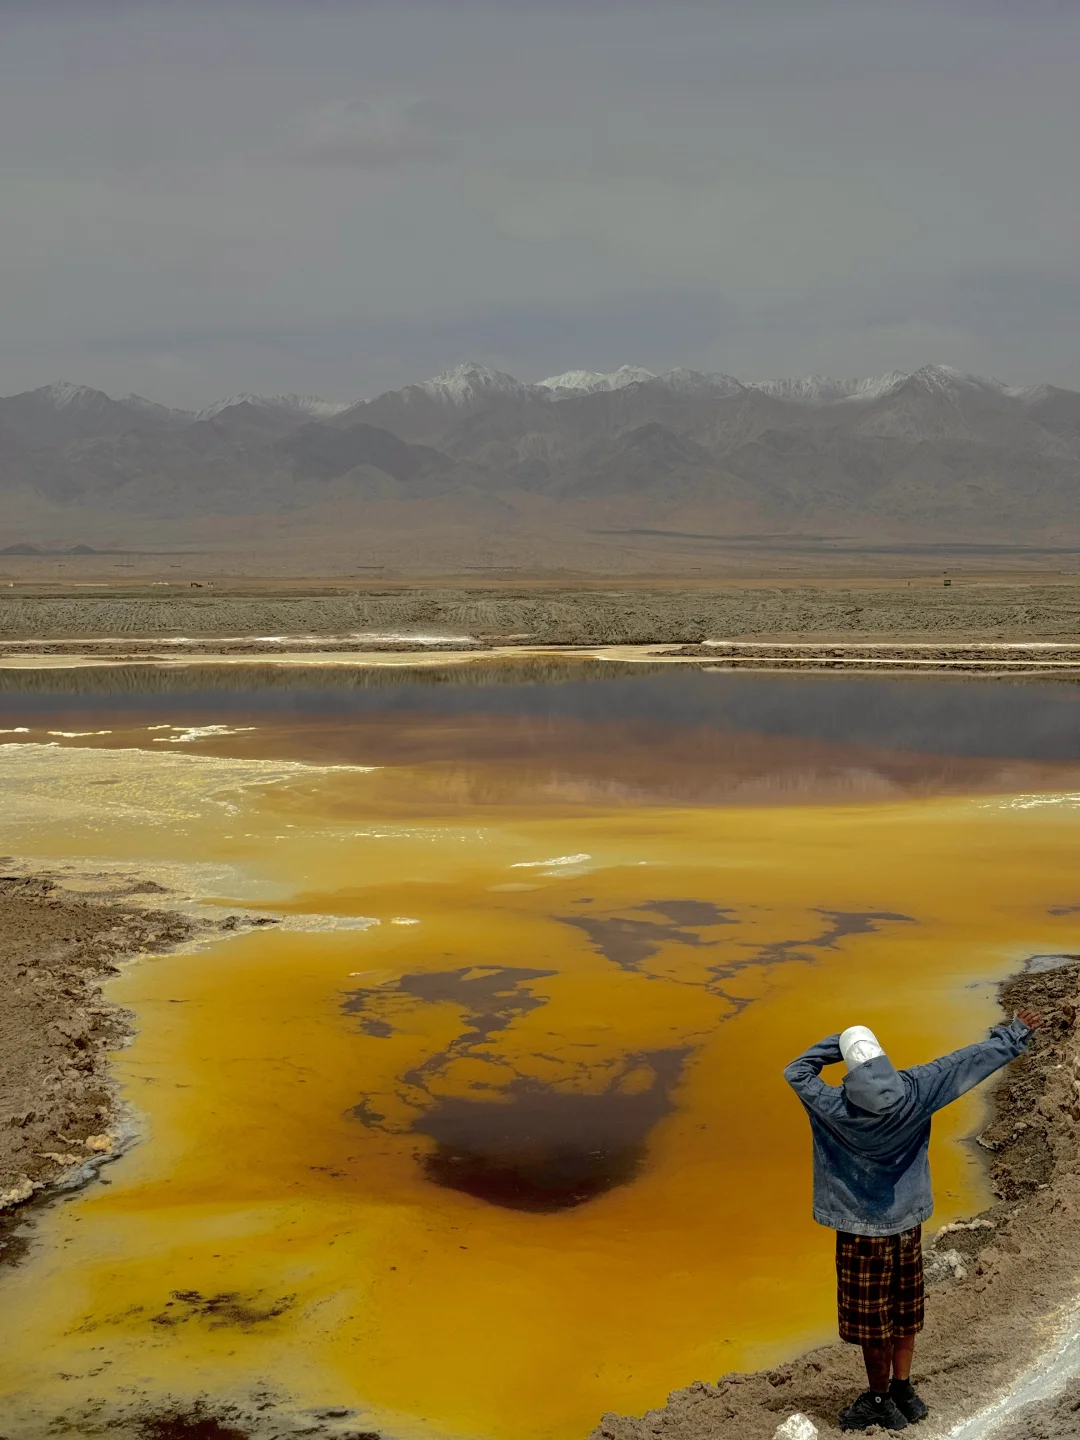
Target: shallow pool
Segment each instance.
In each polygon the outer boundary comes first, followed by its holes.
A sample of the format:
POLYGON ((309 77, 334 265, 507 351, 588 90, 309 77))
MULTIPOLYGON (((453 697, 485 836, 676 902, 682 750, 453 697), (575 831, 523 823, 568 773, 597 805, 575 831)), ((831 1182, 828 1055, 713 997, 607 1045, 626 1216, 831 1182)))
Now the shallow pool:
MULTIPOLYGON (((779 1069, 807 1043, 856 1021, 873 1025, 901 1065, 968 1043, 997 1018, 994 983, 1033 953, 1074 948, 1080 899, 1073 856, 1080 820, 1077 690, 1055 686, 503 669, 498 674, 364 684, 256 675, 222 685, 199 673, 5 681, 0 700, 5 853, 98 889, 138 872, 172 891, 154 903, 259 911, 286 923, 126 968, 110 997, 137 1012, 139 1038, 115 1063, 142 1137, 94 1186, 45 1214, 32 1258, 6 1279, 0 1322, 0 1417, 24 1429, 130 1394, 278 1394, 302 1407, 347 1406, 385 1433, 523 1440, 584 1435, 604 1410, 640 1411, 689 1381, 768 1362, 832 1334, 830 1237, 809 1220, 809 1131, 779 1069)), ((986 1203, 975 1095, 939 1118, 934 1151, 939 1223, 986 1203)))

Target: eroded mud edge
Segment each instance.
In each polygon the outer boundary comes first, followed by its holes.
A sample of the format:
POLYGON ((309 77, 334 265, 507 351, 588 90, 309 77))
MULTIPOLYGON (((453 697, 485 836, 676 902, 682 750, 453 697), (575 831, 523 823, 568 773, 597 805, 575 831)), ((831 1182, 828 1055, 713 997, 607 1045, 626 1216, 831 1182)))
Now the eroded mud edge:
POLYGON ((0 856, 0 991, 5 999, 0 1015, 0 1264, 14 1260, 21 1249, 17 1232, 24 1229, 27 1207, 86 1182, 127 1147, 137 1132, 137 1120, 120 1098, 109 1072, 107 1054, 127 1043, 133 1032, 131 1014, 106 999, 100 987, 125 961, 202 944, 249 926, 277 922, 255 914, 231 915, 218 920, 156 907, 168 892, 154 881, 136 878, 119 879, 102 894, 70 889, 48 875, 30 874, 16 861, 0 856))
MULTIPOLYGON (((919 1342, 914 1378, 931 1407, 931 1418, 918 1428, 922 1440, 961 1434, 965 1439, 1027 1440, 1078 1435, 1075 1405, 1080 1396, 1080 1378, 1070 1375, 1071 1331, 1079 1326, 1080 1252, 1075 1239, 1080 1221, 1080 1041, 1075 1024, 1080 997, 1080 957, 1064 956, 1056 969, 1014 977, 1001 987, 1001 1003, 1007 1015, 1026 1004, 1049 1018, 1031 1053, 1008 1068, 993 1093, 993 1119, 977 1140, 991 1155, 990 1178, 997 1201, 978 1217, 943 1228, 927 1250, 928 1310, 926 1329, 919 1342), (1032 1404, 1016 1409, 993 1404, 1027 1382, 1032 1404), (1029 1383, 1044 1374, 1054 1395, 1045 1400, 1046 1389, 1029 1383)), ((671 1394, 665 1406, 639 1417, 605 1414, 589 1440, 770 1440, 780 1423, 797 1411, 809 1416, 822 1436, 840 1435, 836 1415, 865 1385, 858 1349, 837 1342, 770 1370, 697 1382, 671 1394)))
MULTIPOLYGON (((251 909, 210 919, 192 900, 124 867, 74 874, 69 885, 50 873, 29 872, 25 862, 0 856, 0 1126, 0 1288, 5 1265, 18 1264, 35 1243, 36 1221, 46 1208, 92 1180, 141 1136, 138 1113, 121 1098, 107 1056, 133 1038, 135 1016, 105 998, 100 985, 143 955, 194 950, 254 927, 283 923, 251 909)), ((125 1394, 112 1403, 88 1402, 59 1415, 38 1410, 32 1396, 0 1397, 0 1440, 42 1440, 60 1434, 130 1440, 280 1440, 297 1435, 335 1437, 339 1440, 381 1440, 368 1417, 345 1405, 302 1410, 270 1382, 243 1396, 125 1394)), ((326 917, 299 917, 298 928, 326 917)))

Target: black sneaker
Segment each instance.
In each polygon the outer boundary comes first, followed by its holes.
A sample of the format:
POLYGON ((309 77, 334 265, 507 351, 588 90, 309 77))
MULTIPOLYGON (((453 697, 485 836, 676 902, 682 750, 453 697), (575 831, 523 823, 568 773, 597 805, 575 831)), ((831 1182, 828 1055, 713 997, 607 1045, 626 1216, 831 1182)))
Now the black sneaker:
POLYGON ((876 1425, 892 1431, 898 1431, 907 1427, 908 1420, 889 1394, 877 1395, 868 1390, 838 1417, 840 1429, 844 1431, 864 1430, 876 1425))
POLYGON ((929 1414, 929 1408, 919 1396, 909 1380, 899 1381, 894 1379, 890 1386, 890 1397, 909 1423, 916 1423, 924 1419, 929 1414))

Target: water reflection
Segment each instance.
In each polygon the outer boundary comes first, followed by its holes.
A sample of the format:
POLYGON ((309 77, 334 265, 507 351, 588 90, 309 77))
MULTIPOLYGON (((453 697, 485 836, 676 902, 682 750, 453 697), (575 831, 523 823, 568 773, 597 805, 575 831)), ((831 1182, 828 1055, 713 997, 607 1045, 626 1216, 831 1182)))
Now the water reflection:
POLYGON ((406 672, 371 669, 296 672, 268 667, 239 672, 193 666, 175 672, 144 667, 78 671, 0 672, 0 715, 19 717, 108 714, 174 720, 204 718, 208 711, 232 723, 353 720, 380 714, 457 716, 540 717, 601 723, 613 720, 692 729, 701 726, 731 734, 794 739, 875 750, 958 756, 1080 761, 1080 686, 1068 681, 961 680, 948 678, 754 675, 555 659, 493 662, 406 672))
POLYGON ((871 801, 893 796, 1073 788, 1080 784, 1080 689, 1066 683, 711 674, 561 661, 493 664, 416 672, 338 671, 303 675, 269 669, 241 676, 222 670, 0 673, 0 727, 7 742, 109 747, 179 744, 191 753, 416 768, 415 785, 435 811, 524 803, 544 806, 802 803, 838 796, 871 801))

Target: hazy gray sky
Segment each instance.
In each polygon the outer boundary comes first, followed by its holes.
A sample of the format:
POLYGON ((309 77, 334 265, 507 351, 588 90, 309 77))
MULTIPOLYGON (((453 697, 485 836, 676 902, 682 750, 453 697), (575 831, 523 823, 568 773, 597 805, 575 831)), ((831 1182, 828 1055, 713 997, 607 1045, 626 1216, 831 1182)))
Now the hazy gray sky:
POLYGON ((571 367, 690 365, 755 378, 817 371, 849 376, 940 361, 1023 384, 1045 379, 1080 389, 1080 5, 1076 0, 790 0, 624 3, 617 0, 393 0, 215 0, 0 0, 0 394, 63 379, 194 405, 237 390, 294 391, 351 399, 427 376, 467 356, 531 379, 571 367))

